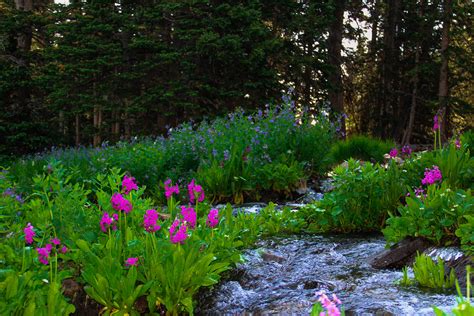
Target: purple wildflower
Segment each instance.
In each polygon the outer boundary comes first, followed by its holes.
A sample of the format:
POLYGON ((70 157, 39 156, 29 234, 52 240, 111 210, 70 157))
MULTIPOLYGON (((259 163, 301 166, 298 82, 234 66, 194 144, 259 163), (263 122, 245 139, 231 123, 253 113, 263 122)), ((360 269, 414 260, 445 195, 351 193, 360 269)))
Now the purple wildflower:
POLYGON ((113 208, 118 211, 123 211, 128 214, 132 209, 133 208, 131 203, 127 200, 119 193, 114 193, 111 199, 111 203, 113 208))
POLYGON ((129 177, 125 175, 123 179, 122 184, 123 190, 125 194, 129 194, 132 190, 138 190, 138 187, 135 181, 135 178, 131 177, 129 177))
POLYGON ((191 207, 182 206, 181 209, 181 214, 183 217, 184 222, 191 228, 195 228, 197 220, 197 215, 194 209, 191 207))
POLYGON ((172 186, 172 182, 171 179, 167 179, 164 183, 166 200, 171 198, 173 194, 179 194, 179 187, 176 183, 176 185, 172 186))
POLYGON ((198 203, 203 201, 205 197, 203 188, 199 185, 197 185, 195 184, 195 180, 193 179, 188 185, 188 191, 191 204, 192 203, 194 203, 197 198, 198 203))
POLYGON ((440 183, 442 180, 442 176, 441 171, 440 171, 438 166, 433 166, 433 169, 426 169, 424 175, 424 177, 421 182, 425 185, 429 185, 439 181, 440 183))
POLYGON ((118 215, 117 214, 113 214, 111 218, 107 212, 105 212, 100 222, 101 229, 103 232, 107 232, 108 229, 111 228, 114 230, 118 229, 117 228, 118 215))
POLYGON ((128 267, 134 266, 138 266, 138 257, 131 257, 125 260, 125 265, 128 267))
POLYGON ((396 148, 392 148, 389 153, 390 158, 395 158, 398 154, 398 150, 396 148))
POLYGON ((186 225, 180 225, 180 224, 179 220, 175 220, 171 226, 169 231, 170 233, 170 241, 175 244, 179 243, 183 244, 185 239, 186 240, 188 236, 187 233, 187 229, 186 225))

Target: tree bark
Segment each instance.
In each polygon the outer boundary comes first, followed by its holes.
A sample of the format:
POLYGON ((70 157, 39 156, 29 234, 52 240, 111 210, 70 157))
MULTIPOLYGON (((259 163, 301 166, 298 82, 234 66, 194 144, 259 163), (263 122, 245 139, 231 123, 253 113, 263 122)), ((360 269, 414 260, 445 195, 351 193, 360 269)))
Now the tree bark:
MULTIPOLYGON (((410 144, 410 141, 413 129, 417 105, 418 91, 419 77, 419 73, 418 69, 420 61, 420 55, 421 47, 420 40, 417 40, 415 51, 415 65, 413 81, 413 87, 411 99, 411 105, 410 109, 409 120, 405 132, 403 136, 402 143, 403 145, 410 144)), ((420 27, 418 27, 418 33, 424 27, 421 27, 424 12, 423 7, 424 9, 424 0, 420 0, 418 14, 420 27)))
MULTIPOLYGON (((20 51, 25 52, 29 52, 31 48, 32 40, 32 29, 31 25, 30 25, 23 27, 23 32, 19 33, 17 37, 17 47, 20 51)), ((22 11, 28 12, 33 10, 33 1, 31 0, 15 0, 15 6, 17 10, 22 11)))
POLYGON ((449 34, 452 11, 452 0, 445 0, 444 3, 443 26, 442 30, 441 47, 440 54, 441 52, 441 62, 438 94, 439 98, 439 105, 441 121, 441 131, 442 139, 446 140, 448 136, 447 134, 449 130, 448 118, 449 114, 449 104, 448 99, 449 95, 448 68, 448 51, 450 40, 449 34))
MULTIPOLYGON (((341 67, 342 61, 341 59, 342 43, 343 23, 345 7, 345 0, 334 0, 334 16, 333 20, 329 27, 328 48, 330 71, 328 78, 329 86, 330 84, 329 96, 329 100, 334 111, 340 114, 344 112, 344 106, 343 102, 344 98, 344 94, 342 82, 342 74, 341 67)), ((345 125, 344 118, 342 118, 342 123, 341 130, 345 136, 345 125)))

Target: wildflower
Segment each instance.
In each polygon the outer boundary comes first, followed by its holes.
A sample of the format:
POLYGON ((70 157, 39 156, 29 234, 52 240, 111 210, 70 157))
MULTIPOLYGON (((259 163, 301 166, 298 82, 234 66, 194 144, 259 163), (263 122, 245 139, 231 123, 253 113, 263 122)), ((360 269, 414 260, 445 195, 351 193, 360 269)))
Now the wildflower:
POLYGON ((341 313, 337 305, 338 305, 342 304, 338 297, 334 294, 332 296, 332 300, 323 292, 325 291, 320 291, 315 294, 320 297, 317 299, 326 310, 324 313, 324 311, 320 313, 320 316, 339 316, 342 314, 341 313))
POLYGON ((32 223, 28 223, 26 227, 24 229, 25 238, 25 242, 28 244, 32 244, 33 242, 33 237, 36 235, 34 231, 34 227, 30 224, 32 223))
POLYGON ((442 176, 441 171, 440 171, 438 166, 433 166, 433 169, 426 169, 424 175, 424 177, 421 182, 424 184, 428 185, 433 184, 438 181, 440 182, 442 180, 442 176))
POLYGON ((461 142, 459 138, 458 137, 455 141, 455 147, 458 149, 462 148, 461 147, 461 142))
POLYGON ((181 244, 186 240, 188 236, 187 233, 187 229, 186 225, 180 225, 180 221, 179 220, 175 220, 171 226, 169 230, 170 234, 170 241, 175 244, 177 243, 181 243, 181 244))
POLYGON ((61 253, 63 254, 67 253, 68 249, 66 246, 63 246, 60 250, 61 253))
POLYGON ((219 221, 218 214, 218 210, 216 209, 211 209, 208 215, 206 223, 208 226, 212 228, 218 225, 219 221))
POLYGON ((181 209, 181 214, 183 217, 183 219, 187 225, 188 223, 190 228, 194 228, 196 224, 197 219, 197 215, 194 209, 191 207, 182 206, 181 209))
POLYGON ((195 180, 193 179, 188 185, 188 191, 191 204, 192 203, 194 203, 197 198, 198 203, 203 201, 205 197, 203 188, 199 185, 197 185, 195 184, 195 180))
POLYGON ((127 200, 119 193, 114 193, 114 194, 111 199, 111 203, 113 208, 118 211, 123 211, 128 214, 132 209, 133 208, 131 203, 127 200))
POLYGON ((58 238, 54 238, 50 240, 52 244, 53 244, 57 246, 59 246, 61 243, 59 239, 58 238))
POLYGON ((116 230, 116 223, 118 220, 118 216, 117 214, 113 214, 111 218, 107 212, 105 212, 100 222, 101 229, 103 232, 107 232, 108 229, 112 227, 113 230, 116 230))
POLYGON ((395 158, 398 154, 398 150, 396 148, 392 148, 389 153, 390 158, 395 158))
POLYGON ((433 130, 435 131, 439 129, 440 128, 438 119, 438 115, 435 115, 433 119, 434 123, 433 126, 433 130))
POLYGON ((226 161, 230 159, 230 154, 229 150, 225 150, 224 153, 224 160, 226 161))
POLYGON ((146 231, 151 233, 154 232, 158 231, 161 227, 158 225, 156 223, 158 219, 158 214, 156 210, 152 209, 149 210, 148 209, 144 215, 144 219, 143 224, 146 231))
POLYGON ((138 265, 138 257, 131 257, 125 260, 125 264, 127 267, 136 266, 138 265))
POLYGON ((405 156, 410 156, 412 152, 412 150, 410 146, 406 145, 404 146, 403 146, 402 150, 402 154, 407 155, 405 156))
POLYGON ((135 181, 135 178, 131 177, 129 177, 125 175, 122 182, 122 186, 125 194, 129 194, 132 190, 138 190, 138 187, 135 181))
POLYGON ((173 186, 171 186, 172 182, 171 179, 167 179, 164 183, 166 200, 171 198, 173 194, 179 194, 179 187, 177 184, 173 186))
POLYGON ((52 248, 52 246, 51 244, 47 244, 45 247, 41 248, 37 248, 36 250, 38 254, 38 259, 42 264, 47 265, 49 264, 49 256, 51 252, 52 248))

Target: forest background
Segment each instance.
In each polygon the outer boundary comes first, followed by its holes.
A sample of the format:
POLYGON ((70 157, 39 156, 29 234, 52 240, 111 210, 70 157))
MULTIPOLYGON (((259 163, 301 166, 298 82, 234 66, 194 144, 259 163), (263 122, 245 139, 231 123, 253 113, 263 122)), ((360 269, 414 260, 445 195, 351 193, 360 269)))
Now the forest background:
POLYGON ((349 134, 361 133, 394 140, 402 144, 431 142, 433 115, 440 115, 443 138, 449 137, 473 127, 474 81, 473 5, 471 1, 435 0, 290 1, 280 0, 219 1, 197 0, 130 1, 88 0, 59 4, 49 0, 0 0, 0 160, 41 150, 52 146, 97 145, 143 135, 159 135, 184 121, 197 121, 227 113, 239 107, 251 111, 270 103, 278 103, 285 90, 291 89, 291 97, 300 111, 317 113, 331 107, 333 114, 346 114, 345 128, 349 134))

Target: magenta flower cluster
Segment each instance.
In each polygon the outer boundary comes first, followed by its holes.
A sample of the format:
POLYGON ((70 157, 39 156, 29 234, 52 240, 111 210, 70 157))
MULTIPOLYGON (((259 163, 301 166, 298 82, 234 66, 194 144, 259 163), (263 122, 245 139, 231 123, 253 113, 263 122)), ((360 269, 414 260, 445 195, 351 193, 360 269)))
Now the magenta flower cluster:
POLYGON ((68 251, 68 248, 64 245, 59 249, 61 245, 61 241, 57 238, 53 238, 49 241, 52 242, 45 245, 45 247, 39 248, 36 249, 36 250, 38 254, 38 259, 42 264, 47 265, 49 264, 49 258, 51 253, 53 249, 53 245, 54 245, 54 249, 64 254, 68 251))
POLYGON ((424 173, 424 177, 421 182, 422 182, 423 185, 428 185, 433 184, 436 182, 441 182, 442 180, 442 176, 441 171, 440 171, 438 166, 433 166, 433 168, 431 169, 426 169, 424 173))
POLYGON ((150 233, 153 233, 157 231, 161 228, 157 223, 159 216, 157 211, 153 209, 149 209, 151 210, 147 210, 144 216, 143 224, 146 231, 150 233))
POLYGON ((124 194, 128 194, 133 190, 138 190, 138 187, 135 181, 135 178, 131 177, 129 177, 125 175, 122 181, 122 187, 124 194))
POLYGON ((102 217, 100 223, 101 230, 104 232, 106 232, 111 228, 112 230, 116 230, 117 229, 118 215, 116 214, 112 214, 112 216, 108 216, 110 215, 106 212, 105 212, 102 217))
POLYGON ((186 224, 177 219, 172 223, 172 224, 169 230, 171 242, 175 244, 179 243, 183 244, 184 242, 188 237, 186 224))
POLYGON ((389 153, 390 158, 395 158, 398 154, 398 150, 396 148, 392 148, 389 153))
POLYGON ((128 214, 132 209, 133 208, 131 202, 126 199, 119 193, 114 193, 111 199, 111 203, 113 208, 118 211, 123 211, 128 214))
POLYGON ((125 260, 125 266, 127 267, 138 266, 138 261, 139 261, 138 257, 130 257, 125 260))
POLYGON ((178 195, 180 191, 179 192, 179 188, 178 184, 174 185, 173 187, 172 182, 172 180, 171 179, 167 179, 164 183, 165 193, 166 199, 170 200, 169 199, 173 196, 171 195, 176 194, 178 195))
POLYGON ((25 242, 28 244, 32 244, 33 242, 33 238, 34 238, 36 234, 34 230, 34 227, 30 224, 32 223, 28 223, 26 227, 24 229, 25 238, 25 242))
POLYGON ((191 207, 182 206, 181 209, 181 214, 183 218, 184 223, 192 229, 194 229, 196 225, 197 219, 197 215, 194 209, 191 207))
POLYGON ((339 316, 341 315, 341 311, 339 309, 338 305, 341 305, 341 302, 335 294, 332 295, 332 300, 323 292, 325 291, 320 291, 315 294, 319 297, 318 300, 326 311, 321 312, 319 316, 339 316))
POLYGON ((207 225, 212 228, 218 225, 219 221, 218 215, 219 217, 218 210, 216 209, 211 209, 208 215, 206 222, 207 225))
POLYGON ((188 190, 190 202, 194 204, 197 199, 197 202, 201 202, 204 200, 205 196, 203 188, 199 185, 195 184, 195 180, 193 179, 188 185, 188 190))
POLYGON ((439 129, 440 128, 438 115, 435 115, 433 119, 433 130, 435 131, 439 129))

